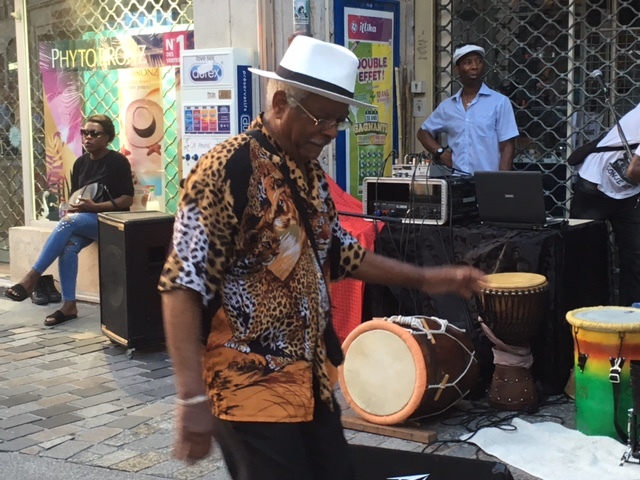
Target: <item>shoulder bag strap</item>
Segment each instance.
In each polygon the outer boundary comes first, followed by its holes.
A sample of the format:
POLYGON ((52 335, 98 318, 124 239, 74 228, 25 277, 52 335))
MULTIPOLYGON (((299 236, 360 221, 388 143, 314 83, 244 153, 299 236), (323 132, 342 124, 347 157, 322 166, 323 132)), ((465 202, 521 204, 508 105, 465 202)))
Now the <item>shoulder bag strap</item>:
MULTIPOLYGON (((324 275, 317 244, 313 230, 309 219, 306 205, 300 194, 297 186, 285 161, 281 158, 279 166, 285 180, 291 191, 294 203, 301 219, 310 243, 312 247, 319 270, 322 277, 325 288, 329 301, 329 308, 327 321, 327 325, 324 332, 327 355, 331 362, 336 366, 341 364, 344 358, 340 343, 332 323, 332 317, 331 302, 329 286, 324 275)), ((267 140, 262 132, 257 130, 248 130, 247 134, 258 141, 263 148, 272 154, 280 157, 280 155, 275 149, 267 140)))

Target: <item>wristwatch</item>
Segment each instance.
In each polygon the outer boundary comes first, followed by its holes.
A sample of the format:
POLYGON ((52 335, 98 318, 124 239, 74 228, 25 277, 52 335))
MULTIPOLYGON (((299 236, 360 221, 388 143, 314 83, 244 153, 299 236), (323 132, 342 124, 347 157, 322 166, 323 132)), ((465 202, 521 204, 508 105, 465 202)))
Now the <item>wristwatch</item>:
POLYGON ((436 152, 438 155, 442 155, 444 152, 448 147, 439 147, 436 151, 436 152))

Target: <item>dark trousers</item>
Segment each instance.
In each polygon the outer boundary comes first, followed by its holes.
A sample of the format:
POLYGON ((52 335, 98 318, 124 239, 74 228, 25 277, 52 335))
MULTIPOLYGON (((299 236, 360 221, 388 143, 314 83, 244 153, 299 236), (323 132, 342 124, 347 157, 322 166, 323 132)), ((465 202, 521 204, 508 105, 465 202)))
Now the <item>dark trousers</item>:
POLYGON ((335 400, 333 413, 325 403, 316 399, 314 417, 311 422, 287 423, 239 422, 215 419, 215 430, 214 435, 220 447, 229 471, 234 480, 354 480, 355 476, 347 443, 344 436, 340 418, 340 409, 335 400))
POLYGON ((602 220, 608 220, 612 227, 619 253, 620 267, 619 290, 620 294, 619 305, 628 306, 640 300, 640 194, 624 199, 614 199, 597 190, 595 185, 580 178, 574 187, 574 194, 571 205, 570 218, 602 220))

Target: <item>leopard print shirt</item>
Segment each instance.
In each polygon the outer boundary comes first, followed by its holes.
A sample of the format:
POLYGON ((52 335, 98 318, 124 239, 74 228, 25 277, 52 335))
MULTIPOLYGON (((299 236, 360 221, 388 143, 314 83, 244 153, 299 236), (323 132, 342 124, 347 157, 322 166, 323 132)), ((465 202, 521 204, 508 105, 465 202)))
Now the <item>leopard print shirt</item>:
POLYGON ((218 298, 220 307, 214 312, 204 356, 204 374, 214 415, 223 419, 240 421, 289 422, 312 420, 314 404, 313 376, 319 380, 320 398, 332 407, 330 371, 323 334, 330 305, 323 276, 332 280, 343 278, 358 268, 365 254, 363 247, 340 226, 324 173, 318 161, 306 164, 308 183, 294 161, 273 140, 258 118, 249 128, 261 130, 278 155, 271 154, 249 135, 240 134, 217 146, 201 157, 186 181, 174 227, 173 248, 164 268, 159 285, 160 292, 178 288, 190 288, 200 293, 206 306, 218 298), (324 271, 320 272, 310 243, 280 166, 282 162, 286 163, 306 205, 324 271))

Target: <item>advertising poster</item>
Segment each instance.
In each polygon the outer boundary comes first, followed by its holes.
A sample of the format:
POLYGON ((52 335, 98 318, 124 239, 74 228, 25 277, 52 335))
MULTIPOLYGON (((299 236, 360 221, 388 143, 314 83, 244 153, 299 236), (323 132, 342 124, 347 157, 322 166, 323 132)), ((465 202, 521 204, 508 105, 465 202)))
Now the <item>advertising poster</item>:
POLYGON ((117 136, 110 147, 126 155, 132 166, 136 191, 133 209, 143 208, 142 200, 151 185, 155 187, 156 197, 176 196, 178 187, 166 181, 165 168, 167 161, 177 163, 177 158, 167 159, 164 147, 165 140, 179 138, 176 122, 175 92, 166 91, 166 85, 176 86, 176 81, 166 82, 162 76, 178 76, 175 59, 181 49, 193 49, 193 31, 178 31, 143 35, 119 35, 115 33, 100 37, 51 42, 40 42, 39 47, 39 62, 44 94, 46 167, 49 189, 61 195, 68 194, 67 189, 73 162, 83 153, 80 132, 84 118, 92 114, 106 114, 114 120, 117 136), (174 99, 170 106, 165 103, 167 98, 174 99))
POLYGON ((160 68, 146 68, 144 69, 126 69, 119 72, 118 81, 118 97, 120 116, 120 150, 129 160, 137 179, 136 187, 138 191, 132 208, 143 208, 142 204, 138 205, 137 201, 143 203, 145 196, 153 185, 156 198, 163 204, 163 182, 162 143, 164 136, 164 117, 162 103, 160 68))
POLYGON ((393 12, 345 8, 344 13, 346 45, 360 60, 355 90, 356 99, 375 105, 378 108, 353 108, 354 126, 348 130, 346 142, 347 162, 347 192, 361 199, 363 178, 368 177, 382 176, 391 169, 391 161, 384 162, 393 149, 393 64, 393 12))

